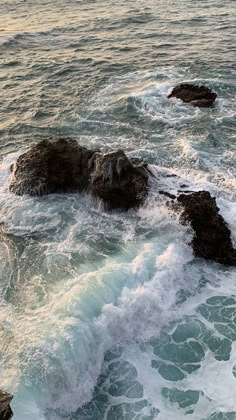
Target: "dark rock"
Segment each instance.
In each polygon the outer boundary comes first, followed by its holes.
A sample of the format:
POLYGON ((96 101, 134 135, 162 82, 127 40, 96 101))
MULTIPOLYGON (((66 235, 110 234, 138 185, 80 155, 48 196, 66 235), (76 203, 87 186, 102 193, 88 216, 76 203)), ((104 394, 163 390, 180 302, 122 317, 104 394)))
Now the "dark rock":
POLYGON ((223 218, 219 213, 215 198, 211 197, 210 193, 206 191, 199 191, 188 194, 181 194, 178 198, 178 203, 180 203, 184 210, 181 216, 182 223, 190 222, 194 232, 192 243, 193 251, 195 256, 203 258, 207 260, 213 260, 221 264, 236 266, 236 251, 233 247, 230 230, 223 218))
POLYGON ((81 191, 85 189, 87 185, 89 176, 88 172, 90 160, 96 152, 87 150, 86 148, 79 146, 75 140, 63 139, 48 139, 42 141, 18 158, 13 170, 13 173, 9 188, 11 192, 20 195, 26 194, 38 196, 51 193, 73 191, 81 191))
POLYGON ((213 92, 208 88, 204 86, 201 86, 184 83, 184 84, 177 85, 168 96, 168 98, 175 97, 182 100, 184 102, 189 104, 193 106, 204 107, 208 107, 212 106, 217 96, 217 94, 213 92))
POLYGON ((122 150, 118 150, 118 151, 96 156, 94 168, 91 173, 90 182, 90 189, 93 195, 98 197, 104 201, 108 206, 108 208, 114 209, 118 208, 127 209, 141 205, 147 192, 147 186, 148 176, 144 167, 138 163, 138 166, 130 161, 122 150))
POLYGON ((42 141, 18 158, 13 170, 10 183, 9 190, 18 195, 28 194, 38 196, 53 193, 78 192, 86 191, 103 200, 106 207, 112 209, 127 209, 138 206, 142 203, 147 193, 148 187, 148 172, 145 164, 139 160, 129 160, 122 150, 105 154, 95 150, 90 150, 85 147, 80 146, 74 139, 48 139, 42 141))
POLYGON ((13 397, 11 394, 1 391, 0 392, 0 419, 3 420, 9 420, 13 415, 13 413, 10 407, 10 403, 13 397))
POLYGON ((161 190, 158 191, 160 195, 164 195, 173 200, 174 199, 176 199, 176 196, 175 195, 165 191, 161 190))
POLYGON ((176 178, 179 176, 175 174, 165 174, 164 176, 167 178, 172 178, 172 177, 176 178))

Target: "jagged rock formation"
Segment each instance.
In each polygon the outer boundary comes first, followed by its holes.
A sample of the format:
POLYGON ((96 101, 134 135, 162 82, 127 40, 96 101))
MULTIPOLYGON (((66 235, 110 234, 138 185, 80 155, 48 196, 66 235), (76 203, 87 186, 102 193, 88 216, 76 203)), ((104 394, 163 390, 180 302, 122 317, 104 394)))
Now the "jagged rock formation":
POLYGON ((9 190, 18 195, 28 194, 38 196, 53 193, 78 192, 86 191, 98 198, 103 200, 106 207, 110 209, 127 209, 141 205, 143 202, 148 190, 148 173, 146 164, 136 159, 132 160, 128 159, 122 150, 104 154, 96 150, 90 150, 85 147, 80 146, 75 140, 58 138, 60 139, 47 139, 42 141, 18 158, 16 163, 13 168, 13 172, 10 183, 9 190))
POLYGON ((231 233, 226 223, 223 218, 219 213, 215 198, 211 197, 210 193, 206 191, 199 191, 188 194, 181 194, 177 199, 183 208, 183 212, 181 215, 181 221, 184 223, 189 222, 194 230, 194 234, 192 242, 193 251, 195 256, 203 258, 207 260, 213 260, 219 263, 232 266, 236 266, 236 251, 233 247, 231 237, 231 233))
POLYGON ((193 106, 202 107, 208 107, 212 106, 217 96, 217 94, 213 92, 208 88, 204 86, 200 86, 186 83, 182 84, 180 84, 176 86, 168 96, 168 98, 176 97, 176 98, 180 99, 184 102, 189 104, 193 106))
POLYGON ((0 419, 3 420, 10 420, 13 415, 13 413, 10 406, 10 403, 13 397, 11 394, 4 392, 0 390, 0 419))

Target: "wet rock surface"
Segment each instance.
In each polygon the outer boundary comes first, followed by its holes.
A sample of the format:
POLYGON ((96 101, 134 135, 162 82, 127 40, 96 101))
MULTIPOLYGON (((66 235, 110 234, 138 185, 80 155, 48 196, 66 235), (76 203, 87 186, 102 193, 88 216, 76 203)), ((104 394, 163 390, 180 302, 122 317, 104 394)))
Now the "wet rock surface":
POLYGON ((93 195, 101 198, 106 204, 107 202, 109 208, 120 208, 127 209, 141 205, 147 192, 148 173, 146 171, 145 164, 138 162, 134 162, 130 161, 122 150, 121 150, 103 155, 97 155, 94 161, 94 167, 91 173, 90 182, 90 188, 93 195))
POLYGON ((86 148, 79 146, 75 140, 65 139, 47 139, 42 141, 18 158, 13 169, 13 175, 9 187, 10 191, 18 195, 30 194, 28 195, 38 196, 51 193, 81 191, 87 187, 88 181, 88 172, 90 160, 96 152, 87 150, 86 148))
POLYGON ((79 145, 76 140, 66 139, 47 139, 42 141, 18 158, 13 168, 13 172, 10 183, 9 190, 18 195, 22 195, 27 194, 37 196, 53 193, 80 192, 85 191, 102 200, 108 209, 124 209, 124 210, 141 205, 148 191, 148 172, 144 163, 136 159, 130 160, 122 150, 104 154, 96 150, 90 150, 79 145))
POLYGON ((189 222, 193 229, 194 233, 192 244, 194 255, 209 260, 213 260, 219 263, 227 265, 236 266, 236 251, 233 247, 230 230, 223 218, 219 213, 215 198, 211 197, 210 193, 206 191, 200 191, 187 194, 181 194, 177 199, 178 203, 183 207, 183 212, 181 215, 181 219, 182 223, 189 222))
POLYGON ((217 94, 213 92, 208 88, 204 86, 200 86, 191 84, 184 83, 184 84, 177 85, 168 96, 168 98, 177 97, 175 98, 180 99, 184 102, 189 104, 193 106, 202 107, 208 107, 212 106, 217 96, 217 94))
POLYGON ((12 418, 13 414, 13 413, 10 406, 11 401, 13 398, 14 397, 10 394, 6 392, 0 390, 0 419, 3 420, 8 420, 12 418))

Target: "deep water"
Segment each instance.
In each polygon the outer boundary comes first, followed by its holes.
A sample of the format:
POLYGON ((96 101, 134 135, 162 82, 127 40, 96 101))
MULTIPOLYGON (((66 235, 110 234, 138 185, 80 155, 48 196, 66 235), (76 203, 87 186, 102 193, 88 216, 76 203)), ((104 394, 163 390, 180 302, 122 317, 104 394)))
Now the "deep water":
POLYGON ((68 136, 76 138, 83 145, 104 150, 124 149, 128 156, 143 158, 151 164, 154 172, 162 173, 161 186, 173 192, 180 188, 195 190, 207 189, 215 196, 222 215, 229 224, 234 242, 236 237, 236 5, 234 0, 126 0, 81 0, 0 0, 0 224, 0 388, 13 393, 14 420, 236 420, 236 269, 194 258, 189 243, 192 231, 179 223, 179 215, 169 209, 163 196, 159 197, 154 184, 144 207, 127 213, 107 213, 87 196, 76 194, 54 195, 42 197, 18 197, 7 192, 11 163, 32 145, 49 136, 68 136), (203 83, 219 94, 213 109, 196 109, 166 98, 170 89, 181 81, 203 83), (166 177, 174 173, 179 177, 166 177))

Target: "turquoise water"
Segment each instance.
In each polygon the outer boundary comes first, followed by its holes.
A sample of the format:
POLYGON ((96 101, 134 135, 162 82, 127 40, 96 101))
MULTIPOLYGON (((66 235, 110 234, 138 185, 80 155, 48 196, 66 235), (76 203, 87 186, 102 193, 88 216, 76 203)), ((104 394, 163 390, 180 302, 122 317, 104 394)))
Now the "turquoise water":
POLYGON ((192 233, 188 227, 180 225, 179 216, 168 208, 164 197, 159 196, 153 183, 147 202, 140 210, 126 213, 106 213, 87 196, 76 194, 55 195, 39 198, 19 197, 9 194, 7 186, 11 163, 24 151, 47 135, 74 136, 83 145, 104 150, 124 149, 127 155, 144 158, 161 177, 157 186, 175 192, 184 184, 192 190, 207 189, 215 196, 221 212, 230 226, 234 242, 236 238, 236 168, 235 164, 236 136, 236 8, 234 0, 131 1, 2 0, 0 7, 0 85, 1 93, 0 116, 0 220, 1 224, 0 247, 0 387, 14 394, 12 405, 15 420, 236 420, 236 270, 194 258, 189 243, 192 233), (214 109, 194 109, 166 97, 171 88, 181 81, 204 83, 218 93, 214 109), (175 173, 178 177, 165 176, 175 173))

